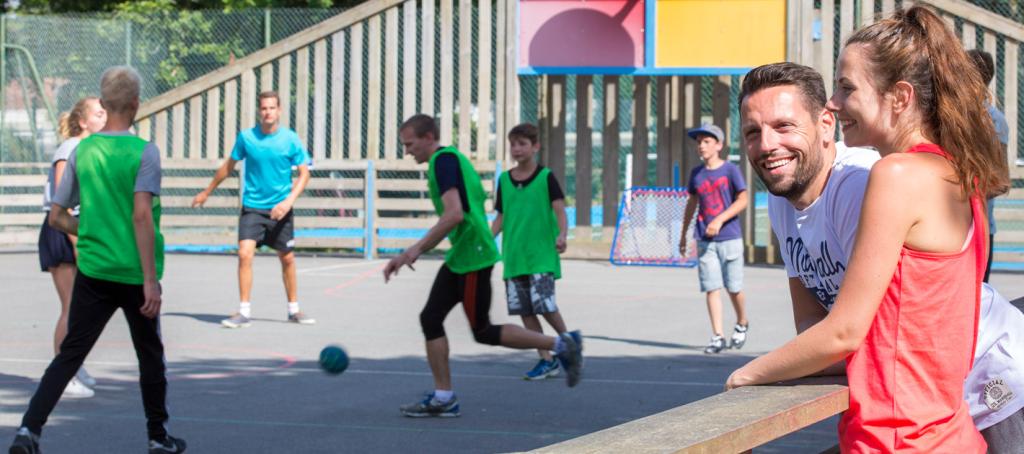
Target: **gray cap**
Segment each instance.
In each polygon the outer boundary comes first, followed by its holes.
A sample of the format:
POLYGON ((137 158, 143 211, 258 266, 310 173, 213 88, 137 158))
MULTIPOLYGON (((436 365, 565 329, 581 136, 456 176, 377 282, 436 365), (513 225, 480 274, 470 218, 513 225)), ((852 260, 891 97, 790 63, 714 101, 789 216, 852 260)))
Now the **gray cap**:
POLYGON ((724 141, 724 134, 721 128, 713 124, 705 123, 702 126, 688 130, 687 135, 691 138, 696 140, 698 135, 701 134, 709 135, 715 137, 720 143, 724 141))

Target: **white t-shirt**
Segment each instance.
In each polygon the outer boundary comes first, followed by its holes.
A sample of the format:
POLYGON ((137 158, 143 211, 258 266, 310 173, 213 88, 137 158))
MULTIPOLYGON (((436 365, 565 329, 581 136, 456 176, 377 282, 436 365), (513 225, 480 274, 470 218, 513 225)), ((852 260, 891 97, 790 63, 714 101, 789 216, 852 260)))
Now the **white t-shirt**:
MULTIPOLYGON (((67 161, 77 146, 81 139, 77 137, 71 137, 60 144, 57 148, 51 161, 51 165, 48 172, 47 182, 44 190, 42 207, 44 211, 49 212, 51 208, 53 197, 57 190, 55 183, 56 179, 55 170, 56 172, 56 164, 60 161, 67 161)), ((78 207, 75 207, 75 211, 77 215, 78 207)))
POLYGON ((880 158, 877 152, 869 149, 849 148, 841 143, 836 143, 836 156, 831 173, 821 196, 804 210, 796 210, 785 198, 769 195, 769 215, 772 228, 778 238, 784 263, 789 277, 798 277, 826 309, 830 309, 838 292, 845 273, 854 242, 863 196, 871 166, 880 158))
MULTIPOLYGON (((826 309, 830 310, 841 285, 851 255, 870 168, 879 158, 878 153, 869 149, 849 148, 838 142, 836 158, 822 195, 805 210, 797 210, 784 198, 769 195, 769 219, 782 249, 782 257, 789 277, 798 277, 826 309)), ((1024 334, 1020 329, 1024 324, 1024 314, 987 284, 983 284, 978 335, 974 366, 966 379, 964 392, 977 428, 982 431, 1024 407, 1024 334)))

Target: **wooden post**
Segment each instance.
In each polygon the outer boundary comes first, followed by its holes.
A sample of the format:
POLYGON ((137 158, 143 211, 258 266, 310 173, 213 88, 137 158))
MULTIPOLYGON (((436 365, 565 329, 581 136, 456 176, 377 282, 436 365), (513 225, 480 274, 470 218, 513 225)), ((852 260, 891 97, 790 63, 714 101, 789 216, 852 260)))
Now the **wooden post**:
POLYGON ((657 80, 656 131, 656 185, 663 187, 671 185, 672 181, 671 129, 672 95, 672 78, 668 76, 657 76, 657 80))
MULTIPOLYGON (((702 78, 698 76, 689 76, 684 78, 684 85, 683 96, 680 100, 683 105, 683 123, 686 130, 697 127, 701 125, 701 84, 702 78)), ((681 148, 685 149, 680 172, 680 185, 685 187, 688 183, 691 170, 700 164, 700 160, 696 148, 696 141, 690 138, 684 134, 682 140, 685 145, 681 148)))
POLYGON ((173 124, 171 129, 172 133, 172 157, 178 159, 183 159, 185 154, 185 104, 183 102, 175 105, 172 109, 173 124))
POLYGON ((593 117, 592 113, 593 99, 593 76, 586 75, 577 77, 576 84, 577 101, 576 108, 576 221, 577 227, 591 226, 591 208, 593 196, 592 187, 592 145, 593 117))
POLYGON ((551 124, 549 112, 550 85, 549 81, 550 75, 543 75, 539 78, 537 108, 538 113, 537 117, 540 143, 541 147, 538 158, 539 162, 544 163, 548 162, 548 154, 550 150, 549 143, 551 124))
POLYGON ((626 187, 647 186, 648 152, 649 141, 648 137, 650 98, 650 78, 645 76, 636 76, 634 81, 633 121, 632 146, 632 175, 627 176, 630 180, 626 187))
POLYGON ((380 135, 381 91, 382 82, 381 77, 381 15, 370 17, 368 22, 367 45, 368 50, 367 67, 367 103, 366 122, 367 126, 366 135, 366 159, 371 160, 379 159, 381 139, 380 135))
POLYGON ((402 51, 403 60, 402 91, 402 117, 397 121, 401 122, 417 113, 416 84, 417 63, 416 44, 418 39, 416 35, 417 27, 417 0, 409 0, 402 4, 403 12, 402 51))
POLYGON ((390 160, 397 159, 397 151, 399 143, 397 135, 398 122, 402 121, 398 119, 398 86, 399 70, 398 65, 399 57, 399 8, 390 8, 386 13, 384 58, 384 88, 385 92, 384 99, 383 151, 385 159, 390 160))
POLYGON ((158 148, 164 157, 168 156, 167 141, 168 119, 168 115, 166 110, 158 112, 155 116, 154 129, 154 140, 152 141, 158 148))
POLYGON ((671 83, 670 113, 669 117, 670 125, 670 146, 671 166, 670 185, 681 185, 685 177, 683 174, 684 165, 685 143, 684 105, 685 95, 682 76, 672 76, 671 83))
POLYGON ((237 98, 238 94, 237 87, 237 83, 234 79, 224 83, 224 111, 223 134, 223 150, 225 154, 230 154, 234 146, 238 129, 237 116, 237 98))
POLYGON ((286 127, 290 127, 291 123, 291 55, 285 55, 279 59, 278 74, 278 91, 280 98, 280 125, 286 127))
POLYGON ((547 98, 548 128, 546 142, 547 146, 545 163, 554 174, 564 189, 565 185, 566 160, 565 135, 566 131, 565 122, 566 118, 565 105, 566 95, 565 91, 566 85, 566 77, 561 75, 547 77, 547 98))
POLYGON ((203 111, 203 95, 198 95, 190 98, 188 115, 189 121, 189 134, 187 154, 189 159, 197 160, 202 158, 203 111))
MULTIPOLYGON (((309 105, 310 101, 309 92, 310 85, 309 70, 309 47, 305 47, 297 50, 296 67, 296 92, 295 94, 296 102, 294 122, 294 129, 304 147, 309 147, 309 105)), ((243 92, 242 97, 243 107, 246 100, 246 96, 243 83, 243 92)), ((246 121, 243 114, 243 128, 251 127, 246 121)))
POLYGON ((453 144, 453 125, 454 103, 453 97, 454 83, 454 58, 453 54, 454 14, 453 0, 440 0, 440 70, 441 76, 439 116, 440 124, 440 143, 445 144, 453 144))
MULTIPOLYGON (((255 71, 251 70, 247 70, 241 74, 241 92, 239 100, 240 106, 240 127, 242 130, 256 126, 257 122, 258 101, 257 100, 255 71)), ((303 134, 301 137, 306 138, 303 134)))
MULTIPOLYGON (((840 43, 846 43, 847 39, 853 32, 855 25, 855 19, 854 2, 849 0, 845 1, 841 1, 840 8, 840 43)), ((810 36, 811 34, 811 25, 809 21, 803 25, 807 26, 802 31, 805 35, 810 36)))
POLYGON ((263 92, 273 90, 273 83, 274 67, 273 62, 262 65, 260 68, 260 82, 259 84, 260 88, 260 92, 263 92))
POLYGON ((330 130, 331 136, 330 159, 339 160, 344 158, 345 141, 344 120, 345 109, 344 102, 344 83, 346 79, 345 66, 344 61, 346 36, 342 30, 332 35, 332 57, 330 73, 331 86, 330 90, 331 96, 331 121, 330 130))
POLYGON ((962 39, 964 48, 969 50, 977 48, 977 43, 976 28, 974 24, 969 22, 964 21, 962 27, 962 39))
MULTIPOLYGON (((491 0, 479 1, 478 28, 478 64, 477 71, 478 75, 477 92, 477 122, 476 159, 480 161, 486 161, 490 159, 491 117, 491 67, 492 57, 490 44, 492 35, 491 6, 491 0)), ((497 130, 498 142, 503 137, 504 131, 497 130)))
POLYGON ((821 22, 822 26, 821 51, 821 65, 820 69, 825 83, 826 92, 831 91, 833 84, 835 62, 833 58, 833 52, 835 47, 834 36, 834 21, 835 7, 834 0, 822 0, 821 7, 821 22))
POLYGON ((220 145, 220 122, 221 118, 220 111, 220 87, 213 87, 206 92, 206 126, 205 131, 206 147, 203 158, 208 159, 216 159, 222 156, 224 151, 220 145))
POLYGON ((458 58, 459 66, 458 83, 459 87, 458 94, 458 148, 468 157, 472 158, 472 42, 472 20, 473 14, 472 0, 459 0, 459 24, 458 31, 459 53, 458 58))
POLYGON ((619 193, 619 152, 620 144, 618 106, 619 86, 619 76, 602 76, 604 87, 604 122, 602 136, 603 168, 602 166, 603 222, 603 227, 614 227, 616 222, 619 193))
POLYGON ((328 91, 327 76, 327 40, 318 40, 314 46, 314 57, 313 130, 312 151, 314 157, 318 160, 327 160, 327 95, 328 91))
POLYGON ((1019 101, 1018 96, 1019 42, 1006 39, 1004 43, 1004 99, 1003 110, 1007 121, 1010 126, 1009 131, 1009 140, 1007 150, 1008 165, 1011 170, 1011 175, 1017 176, 1015 161, 1018 155, 1018 129, 1019 101))
MULTIPOLYGON (((500 162, 504 161, 506 157, 505 151, 506 147, 505 135, 510 125, 515 124, 506 117, 506 109, 507 97, 506 80, 510 77, 515 78, 514 74, 510 76, 505 70, 507 61, 506 52, 506 24, 507 26, 505 0, 497 0, 495 7, 496 18, 495 22, 496 44, 494 57, 495 61, 495 102, 494 106, 495 142, 495 161, 500 162)), ((518 2, 507 0, 511 3, 518 2)))
POLYGON ((436 88, 434 78, 435 67, 434 63, 435 51, 435 9, 434 0, 422 1, 421 20, 421 44, 422 48, 421 55, 421 69, 420 73, 421 94, 419 112, 432 116, 436 116, 434 92, 436 88))
POLYGON ((363 112, 362 108, 363 86, 363 26, 361 22, 352 25, 349 32, 350 45, 349 60, 349 68, 348 123, 348 159, 355 160, 363 158, 362 152, 364 132, 363 127, 363 112))
POLYGON ((859 3, 859 9, 857 13, 857 19, 856 26, 858 29, 874 22, 874 8, 875 0, 861 0, 859 3))

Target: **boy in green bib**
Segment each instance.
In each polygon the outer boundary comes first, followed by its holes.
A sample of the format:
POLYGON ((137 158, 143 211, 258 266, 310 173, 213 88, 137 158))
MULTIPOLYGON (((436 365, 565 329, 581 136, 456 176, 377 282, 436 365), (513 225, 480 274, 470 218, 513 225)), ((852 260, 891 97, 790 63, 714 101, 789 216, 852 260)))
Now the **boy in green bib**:
POLYGON ((476 342, 522 349, 542 349, 554 351, 566 370, 569 387, 575 386, 579 380, 582 363, 582 338, 578 332, 564 333, 557 337, 550 337, 512 325, 492 325, 489 316, 491 297, 491 273, 493 266, 500 258, 484 213, 485 192, 473 164, 454 147, 442 147, 439 143, 439 127, 432 117, 420 114, 407 119, 399 128, 399 136, 407 153, 413 156, 418 164, 428 163, 428 191, 439 220, 422 238, 388 263, 383 271, 385 283, 405 265, 411 269, 421 254, 433 248, 447 237, 451 244, 435 280, 424 308, 419 315, 435 389, 423 398, 400 408, 402 414, 409 417, 454 417, 460 414, 459 403, 452 389, 449 365, 449 347, 443 324, 449 312, 461 301, 476 342))
MULTIPOLYGON (((492 225, 492 234, 496 236, 503 231, 502 244, 507 301, 509 315, 520 315, 527 330, 543 333, 538 315, 542 315, 558 334, 566 333, 567 329, 555 302, 555 280, 561 278, 559 253, 565 251, 568 225, 565 210, 564 194, 553 173, 535 162, 535 156, 540 149, 538 128, 531 124, 519 124, 508 133, 511 156, 517 165, 500 176, 496 196, 495 209, 499 212, 492 225)), ((523 378, 527 380, 540 380, 558 375, 559 365, 547 350, 539 349, 540 360, 523 378)))
POLYGON ((69 157, 49 215, 50 226, 78 237, 78 270, 72 292, 68 330, 57 355, 46 370, 23 418, 21 426, 9 451, 13 454, 39 453, 38 441, 42 428, 68 383, 75 375, 115 311, 120 308, 127 320, 139 364, 140 384, 149 440, 149 454, 185 452, 185 441, 168 435, 165 425, 169 417, 166 403, 167 385, 163 346, 160 334, 161 286, 164 257, 163 237, 159 230, 161 210, 159 198, 161 185, 160 152, 155 145, 137 137, 129 131, 139 105, 140 78, 136 71, 128 67, 116 67, 106 70, 101 79, 101 104, 108 114, 106 125, 100 132, 83 139, 69 157), (79 218, 72 217, 66 208, 81 205, 79 218))

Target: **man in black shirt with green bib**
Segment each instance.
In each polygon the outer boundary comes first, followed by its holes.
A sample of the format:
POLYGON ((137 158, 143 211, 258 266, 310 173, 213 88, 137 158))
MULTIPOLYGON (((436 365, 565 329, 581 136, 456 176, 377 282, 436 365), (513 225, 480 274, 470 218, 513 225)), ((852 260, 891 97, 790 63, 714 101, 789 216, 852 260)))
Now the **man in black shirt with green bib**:
POLYGON ((458 401, 452 389, 449 365, 449 348, 443 325, 444 318, 461 301, 476 342, 522 349, 546 349, 554 351, 567 372, 567 381, 570 388, 579 382, 582 363, 582 338, 579 332, 566 333, 557 337, 544 336, 515 325, 494 325, 490 323, 489 312, 492 292, 490 279, 493 266, 500 258, 484 212, 485 193, 479 177, 471 162, 455 148, 440 146, 438 126, 432 117, 420 114, 410 118, 401 125, 399 135, 407 153, 413 156, 418 164, 428 162, 428 190, 439 219, 423 238, 388 263, 383 272, 386 282, 404 266, 412 267, 421 254, 433 248, 447 237, 451 243, 420 316, 420 321, 426 341, 427 356, 433 374, 435 389, 423 398, 400 408, 403 415, 411 417, 456 417, 460 412, 458 401))

